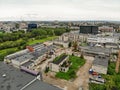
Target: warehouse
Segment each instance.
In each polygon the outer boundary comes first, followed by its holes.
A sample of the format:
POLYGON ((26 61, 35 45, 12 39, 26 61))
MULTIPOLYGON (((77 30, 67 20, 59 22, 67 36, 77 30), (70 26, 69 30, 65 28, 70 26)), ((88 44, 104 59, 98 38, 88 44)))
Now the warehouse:
POLYGON ((36 78, 35 76, 28 74, 24 72, 22 72, 19 70, 9 65, 5 64, 1 62, 0 63, 0 90, 62 90, 58 88, 49 84, 43 82, 37 79, 36 78))
POLYGON ((34 82, 29 86, 24 89, 25 90, 63 90, 61 89, 51 85, 38 80, 37 80, 34 82))
POLYGON ((108 68, 107 70, 108 66, 109 57, 101 55, 99 55, 94 57, 96 58, 94 59, 92 67, 93 71, 103 74, 107 74, 107 72, 108 68))
POLYGON ((100 47, 95 47, 87 46, 85 47, 79 47, 79 49, 82 53, 83 51, 83 54, 93 56, 100 55, 104 55, 109 56, 111 53, 111 49, 104 48, 100 47))
POLYGON ((43 44, 38 44, 31 46, 27 46, 27 49, 23 50, 13 54, 9 55, 4 58, 4 62, 7 63, 9 62, 13 64, 13 66, 18 67, 16 68, 20 68, 21 65, 29 61, 32 61, 36 64, 41 62, 46 59, 46 56, 47 52, 48 52, 55 48, 55 46, 54 45, 46 46, 43 44))

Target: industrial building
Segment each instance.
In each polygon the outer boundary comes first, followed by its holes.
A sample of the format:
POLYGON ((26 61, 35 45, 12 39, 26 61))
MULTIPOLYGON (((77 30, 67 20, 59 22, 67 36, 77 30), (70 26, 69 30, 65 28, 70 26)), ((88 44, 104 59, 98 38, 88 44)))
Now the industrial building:
POLYGON ((5 64, 2 62, 0 62, 0 90, 63 90, 55 86, 53 86, 44 82, 40 80, 34 76, 26 73, 27 72, 22 72, 18 69, 17 69, 10 65, 6 64, 5 64))
POLYGON ((87 38, 87 42, 90 46, 94 46, 101 47, 111 49, 111 53, 118 53, 119 47, 119 40, 118 36, 95 36, 91 35, 87 38))
POLYGON ((20 68, 20 69, 32 74, 37 75, 39 72, 40 68, 40 64, 47 59, 47 56, 50 51, 56 48, 54 45, 51 45, 47 46, 43 44, 35 44, 37 45, 27 46, 27 49, 23 50, 13 54, 9 55, 4 58, 4 62, 7 63, 12 63, 13 66, 19 68, 20 68))
POLYGON ((62 57, 61 55, 59 59, 54 61, 49 64, 49 67, 51 71, 57 72, 61 71, 62 72, 67 72, 69 68, 70 64, 71 63, 67 60, 69 60, 69 56, 67 55, 62 55, 62 57))
POLYGON ((90 46, 82 47, 80 45, 79 50, 85 55, 93 56, 100 55, 110 56, 111 52, 111 49, 104 48, 100 47, 92 47, 90 46))
POLYGON ((107 72, 108 68, 107 70, 108 66, 109 57, 102 55, 98 55, 94 57, 96 58, 94 59, 92 67, 93 71, 103 74, 107 74, 107 72))
POLYGON ((34 82, 29 86, 24 89, 25 90, 63 90, 55 86, 53 86, 44 82, 37 80, 34 82))
POLYGON ((13 54, 11 54, 5 57, 4 60, 5 63, 11 63, 16 67, 18 67, 26 62, 27 62, 34 57, 32 55, 31 56, 28 49, 24 49, 26 50, 22 50, 13 54))
POLYGON ((98 34, 98 26, 80 26, 80 33, 85 34, 98 34))

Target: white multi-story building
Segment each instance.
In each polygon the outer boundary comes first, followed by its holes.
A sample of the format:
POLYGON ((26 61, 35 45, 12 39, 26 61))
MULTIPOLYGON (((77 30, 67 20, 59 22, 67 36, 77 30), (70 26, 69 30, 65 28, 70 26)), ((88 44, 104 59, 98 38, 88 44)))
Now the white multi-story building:
POLYGON ((69 33, 65 33, 61 36, 59 37, 59 41, 65 41, 63 42, 72 41, 79 41, 83 42, 86 41, 89 35, 85 34, 79 34, 79 31, 72 31, 69 33))
POLYGON ((119 39, 116 37, 103 37, 91 36, 93 37, 88 37, 87 42, 100 43, 118 43, 119 39))

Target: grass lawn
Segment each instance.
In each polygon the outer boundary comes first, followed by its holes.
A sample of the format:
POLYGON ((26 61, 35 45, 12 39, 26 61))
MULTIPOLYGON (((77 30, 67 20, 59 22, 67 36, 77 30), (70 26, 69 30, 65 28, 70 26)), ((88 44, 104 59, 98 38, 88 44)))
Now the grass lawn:
POLYGON ((73 56, 69 56, 69 60, 73 63, 72 64, 69 69, 66 73, 64 72, 60 72, 56 73, 56 77, 59 78, 63 79, 68 80, 76 78, 76 72, 79 68, 85 64, 85 60, 80 58, 81 57, 73 56))
POLYGON ((8 52, 12 50, 15 51, 19 49, 15 48, 10 48, 8 49, 0 50, 0 53, 4 53, 8 52))
POLYGON ((41 43, 52 40, 57 38, 57 36, 50 36, 52 37, 48 37, 43 39, 38 40, 34 40, 30 39, 27 44, 30 45, 36 44, 37 43, 41 43))
POLYGON ((0 34, 3 34, 2 30, 1 32, 0 30, 0 34))

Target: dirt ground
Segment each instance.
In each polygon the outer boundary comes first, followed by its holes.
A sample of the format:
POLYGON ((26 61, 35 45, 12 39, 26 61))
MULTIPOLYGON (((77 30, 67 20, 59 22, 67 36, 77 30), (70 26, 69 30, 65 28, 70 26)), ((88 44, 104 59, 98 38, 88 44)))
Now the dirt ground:
POLYGON ((89 90, 89 84, 88 86, 89 80, 89 72, 88 72, 92 65, 93 59, 95 58, 91 57, 85 56, 86 61, 85 65, 78 70, 77 75, 78 76, 74 82, 72 82, 76 85, 78 86, 76 87, 80 87, 80 85, 83 89, 84 90, 89 90))
POLYGON ((49 74, 44 74, 43 76, 43 80, 48 83, 59 87, 64 89, 65 90, 78 90, 80 86, 81 88, 82 86, 83 90, 89 90, 89 84, 88 86, 89 78, 89 73, 88 72, 92 64, 93 58, 94 57, 91 57, 85 56, 86 62, 84 65, 85 66, 83 66, 78 70, 77 75, 77 77, 74 81, 70 82, 72 81, 68 81, 61 79, 56 78, 53 76, 55 76, 53 72, 47 73, 49 74))

